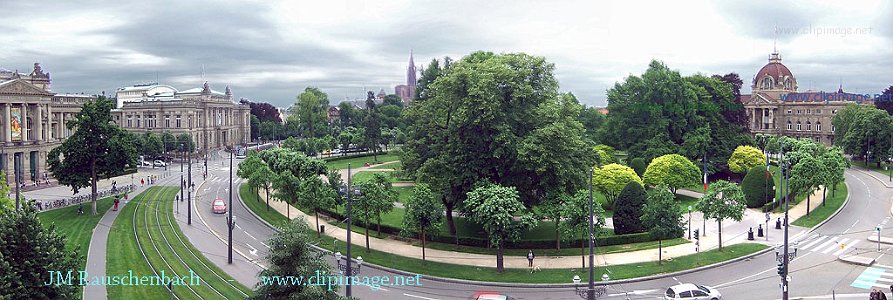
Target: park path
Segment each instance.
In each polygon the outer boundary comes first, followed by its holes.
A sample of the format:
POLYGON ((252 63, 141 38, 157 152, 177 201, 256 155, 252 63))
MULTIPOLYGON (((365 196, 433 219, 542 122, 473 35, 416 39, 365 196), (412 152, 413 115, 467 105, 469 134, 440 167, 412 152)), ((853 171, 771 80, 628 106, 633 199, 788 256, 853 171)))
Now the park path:
MULTIPOLYGON (((723 246, 747 242, 747 232, 752 227, 756 233, 756 227, 765 222, 765 214, 757 210, 747 209, 741 222, 727 221, 723 223, 723 246)), ((495 255, 476 254, 427 248, 426 253, 426 260, 446 263, 482 267, 495 267, 495 255)), ((596 260, 599 265, 609 264, 613 265, 644 262, 658 260, 658 249, 648 249, 628 252, 597 255, 596 260)), ((382 239, 370 236, 370 247, 386 253, 421 259, 421 248, 408 242, 388 238, 382 239)), ((691 225, 701 230, 704 236, 700 237, 700 252, 718 247, 717 226, 715 221, 704 222, 699 213, 693 212, 691 216, 691 225)), ((539 255, 535 264, 541 268, 575 268, 581 266, 580 256, 553 256, 539 255)), ((282 201, 273 201, 270 206, 292 219, 303 218, 312 228, 316 225, 312 215, 308 215, 282 201)), ((663 248, 663 260, 697 253, 693 242, 663 248)), ((320 224, 325 226, 325 234, 346 242, 347 231, 335 225, 343 221, 330 218, 320 218, 320 224)), ((770 223, 771 228, 767 238, 758 238, 752 242, 761 243, 771 246, 781 242, 782 230, 778 230, 770 223)), ((506 268, 526 268, 528 263, 525 256, 505 256, 505 264, 506 268)), ((790 210, 790 217, 793 221, 806 213, 805 200, 790 210)), ((351 243, 356 246, 365 247, 365 235, 354 232, 351 243)), ((794 237, 807 232, 807 228, 790 226, 790 234, 794 237)), ((784 215, 782 213, 775 213, 770 216, 773 220, 784 215)), ((696 195, 696 192, 679 190, 681 194, 696 195)), ((359 250, 357 255, 362 255, 363 250, 359 250)), ((266 195, 261 190, 262 198, 266 195)))

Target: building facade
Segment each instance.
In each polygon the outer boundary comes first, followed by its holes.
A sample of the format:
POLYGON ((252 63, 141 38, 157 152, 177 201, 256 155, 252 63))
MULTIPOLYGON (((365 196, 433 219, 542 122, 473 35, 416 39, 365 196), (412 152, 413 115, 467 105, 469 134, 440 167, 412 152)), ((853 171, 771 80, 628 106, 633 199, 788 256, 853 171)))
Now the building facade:
POLYGON ((250 107, 246 104, 234 102, 231 89, 227 86, 223 93, 211 89, 206 81, 203 87, 180 91, 170 86, 152 83, 119 88, 116 93, 120 107, 113 112, 113 118, 123 129, 136 133, 152 132, 159 134, 168 131, 177 136, 184 133, 191 134, 197 150, 205 150, 248 143, 250 139, 250 107))
POLYGON ((68 94, 55 94, 50 90, 51 82, 50 74, 43 71, 39 63, 35 63, 31 74, 25 74, 0 68, 0 111, 3 115, 0 125, 0 168, 6 176, 6 180, 11 186, 15 179, 14 172, 17 164, 23 182, 32 182, 42 179, 47 172, 46 158, 49 152, 73 133, 64 126, 66 121, 74 118, 85 102, 96 99, 95 96, 68 94))
POLYGON ((872 99, 863 95, 843 92, 842 86, 835 92, 812 91, 798 92, 797 80, 790 70, 782 63, 778 52, 773 52, 769 58, 769 62, 758 71, 752 81, 752 95, 741 95, 740 101, 744 104, 748 121, 748 126, 751 132, 786 136, 798 138, 808 138, 826 145, 831 145, 834 141, 834 129, 831 122, 834 115, 846 106, 853 103, 873 105, 872 99))

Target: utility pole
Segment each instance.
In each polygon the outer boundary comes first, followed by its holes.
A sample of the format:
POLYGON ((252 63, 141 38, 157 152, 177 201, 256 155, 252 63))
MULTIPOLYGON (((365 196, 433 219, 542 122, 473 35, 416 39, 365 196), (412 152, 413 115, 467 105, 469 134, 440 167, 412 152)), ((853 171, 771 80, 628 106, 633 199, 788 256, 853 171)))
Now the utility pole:
MULTIPOLYGON (((181 158, 180 162, 181 172, 181 179, 179 183, 180 183, 181 187, 180 192, 180 196, 179 200, 183 202, 184 196, 184 189, 186 188, 184 178, 184 169, 183 162, 185 158, 185 154, 186 146, 184 143, 183 148, 181 148, 181 158)), ((177 210, 179 207, 179 201, 177 204, 177 210)))
POLYGON ((590 177, 589 196, 589 211, 588 222, 589 244, 589 274, 588 287, 587 300, 595 300, 594 271, 594 263, 593 240, 593 201, 592 190, 593 170, 590 169, 589 172, 590 177))
MULTIPOLYGON (((188 170, 186 186, 187 192, 187 224, 191 226, 191 198, 192 194, 191 181, 191 172, 192 166, 191 161, 192 151, 189 151, 188 160, 188 170)), ((190 132, 192 132, 192 123, 190 119, 190 132)), ((191 118, 191 114, 189 117, 191 118)))
POLYGON ((228 223, 229 221, 228 228, 228 263, 232 265, 233 239, 233 229, 234 225, 233 214, 233 208, 232 204, 233 200, 233 149, 231 149, 230 162, 229 194, 228 215, 229 213, 228 223))
MULTIPOLYGON (((351 216, 352 203, 351 194, 353 193, 351 185, 351 166, 349 163, 348 166, 347 196, 346 208, 347 218, 347 246, 346 251, 347 257, 345 274, 352 277, 351 266, 352 268, 351 244, 351 228, 352 220, 351 216)), ((349 299, 352 296, 351 281, 348 281, 345 287, 346 295, 349 299)))
POLYGON ((788 192, 789 186, 788 178, 790 174, 787 169, 787 166, 784 162, 784 154, 782 149, 780 165, 783 170, 782 187, 784 195, 785 208, 784 225, 784 243, 783 258, 782 285, 782 300, 788 300, 789 294, 787 277, 789 273, 789 264, 790 262, 788 242, 789 244, 789 213, 788 215, 789 209, 788 192))

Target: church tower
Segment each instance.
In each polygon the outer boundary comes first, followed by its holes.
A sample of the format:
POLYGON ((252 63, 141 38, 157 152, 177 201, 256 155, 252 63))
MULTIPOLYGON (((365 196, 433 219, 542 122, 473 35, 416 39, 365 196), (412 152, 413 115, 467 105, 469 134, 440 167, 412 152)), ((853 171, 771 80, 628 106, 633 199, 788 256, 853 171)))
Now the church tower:
POLYGON ((416 95, 417 75, 416 67, 414 63, 413 54, 412 50, 411 50, 407 72, 407 79, 406 77, 407 82, 406 84, 408 88, 409 95, 409 99, 413 99, 416 95))

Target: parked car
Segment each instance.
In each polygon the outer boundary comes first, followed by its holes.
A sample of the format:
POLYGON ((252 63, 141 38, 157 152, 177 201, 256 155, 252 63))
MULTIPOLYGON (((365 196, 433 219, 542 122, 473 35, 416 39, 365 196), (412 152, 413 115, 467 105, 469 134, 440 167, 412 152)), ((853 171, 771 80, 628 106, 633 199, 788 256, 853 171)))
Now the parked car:
POLYGON ((155 160, 153 163, 155 167, 165 167, 166 165, 167 164, 163 161, 159 160, 155 160))
POLYGON ((141 164, 142 166, 151 167, 152 165, 152 163, 148 161, 143 160, 142 162, 141 160, 141 164))
POLYGON ((686 283, 673 286, 667 289, 664 298, 666 300, 721 300, 722 297, 719 291, 711 287, 689 283, 686 283))
POLYGON ((502 294, 498 292, 486 291, 479 291, 474 294, 473 299, 474 300, 515 300, 515 298, 502 294))
POLYGON ((226 213, 227 212, 227 208, 225 202, 219 198, 217 198, 213 201, 212 208, 213 213, 222 214, 226 213))

